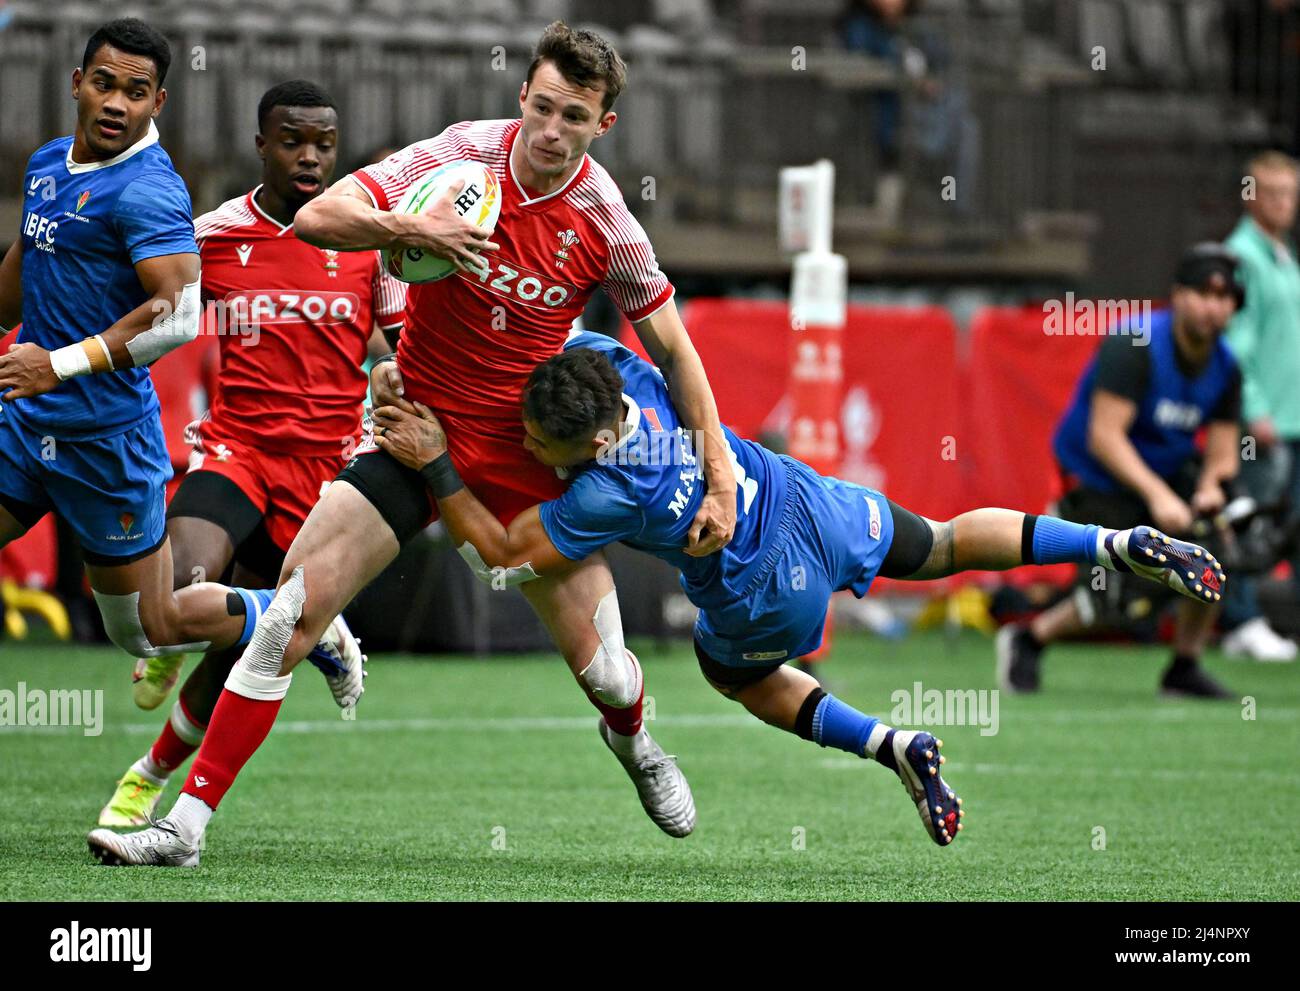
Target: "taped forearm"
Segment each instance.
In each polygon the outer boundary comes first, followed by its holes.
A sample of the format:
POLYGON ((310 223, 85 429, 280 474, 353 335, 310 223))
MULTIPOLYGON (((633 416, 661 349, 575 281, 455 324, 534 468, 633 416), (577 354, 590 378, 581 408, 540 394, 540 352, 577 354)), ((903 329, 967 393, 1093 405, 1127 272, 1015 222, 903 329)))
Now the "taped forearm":
MULTIPOLYGON (((199 281, 183 286, 178 305, 165 317, 155 320, 149 328, 138 333, 124 344, 131 366, 140 367, 150 364, 177 347, 198 337, 200 322, 200 304, 199 281)), ((74 344, 50 352, 51 368, 61 382, 79 376, 117 370, 118 365, 113 359, 111 347, 102 334, 96 334, 74 344)))
POLYGON ((199 333, 201 308, 200 304, 199 281, 184 285, 178 303, 166 316, 155 320, 152 326, 126 341, 125 346, 135 367, 142 367, 152 363, 171 351, 197 338, 199 333))

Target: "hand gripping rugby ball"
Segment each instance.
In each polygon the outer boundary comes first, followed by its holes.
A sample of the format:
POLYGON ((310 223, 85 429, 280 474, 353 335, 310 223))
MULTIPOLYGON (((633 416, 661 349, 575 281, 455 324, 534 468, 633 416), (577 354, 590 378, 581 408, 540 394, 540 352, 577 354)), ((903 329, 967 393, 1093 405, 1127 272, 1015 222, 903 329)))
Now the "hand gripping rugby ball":
MULTIPOLYGON (((501 211, 501 194, 498 180, 492 169, 478 162, 462 160, 439 166, 423 174, 412 184, 394 209, 394 213, 417 214, 430 207, 462 180, 465 184, 453 202, 456 212, 472 223, 490 231, 494 230, 501 211)), ((385 257, 387 270, 395 279, 412 284, 426 283, 441 280, 456 271, 456 264, 418 247, 397 247, 386 250, 385 257)))

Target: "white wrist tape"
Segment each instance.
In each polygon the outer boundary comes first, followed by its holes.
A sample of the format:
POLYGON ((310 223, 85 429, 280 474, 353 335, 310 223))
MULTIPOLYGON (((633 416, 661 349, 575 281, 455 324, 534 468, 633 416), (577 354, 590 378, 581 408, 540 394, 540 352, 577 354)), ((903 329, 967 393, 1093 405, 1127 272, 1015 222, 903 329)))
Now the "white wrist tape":
POLYGON ((78 343, 57 349, 51 352, 50 357, 52 368, 57 378, 61 381, 66 381, 70 378, 90 374, 92 369, 89 357, 82 345, 78 343))
POLYGON ((116 370, 109 347, 101 336, 97 334, 76 344, 51 352, 51 367, 61 382, 76 376, 116 370))
POLYGON ((489 567, 475 546, 467 542, 457 546, 458 553, 469 565, 478 579, 496 588, 516 586, 540 577, 528 561, 516 567, 489 567))
POLYGON ((200 324, 200 304, 199 281, 183 286, 178 304, 174 310, 165 316, 156 317, 152 328, 138 334, 125 344, 135 367, 142 367, 150 364, 180 346, 197 338, 200 324))

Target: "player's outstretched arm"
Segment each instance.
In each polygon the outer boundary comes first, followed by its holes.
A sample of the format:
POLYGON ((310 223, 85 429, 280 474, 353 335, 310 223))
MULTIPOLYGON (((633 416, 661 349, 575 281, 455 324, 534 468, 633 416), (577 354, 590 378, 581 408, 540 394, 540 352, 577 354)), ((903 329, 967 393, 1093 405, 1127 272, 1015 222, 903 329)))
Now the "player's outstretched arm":
POLYGON ((452 464, 441 424, 429 409, 416 402, 417 416, 391 406, 374 410, 375 443, 402 464, 421 472, 438 503, 441 517, 459 551, 484 580, 502 579, 509 585, 541 575, 552 575, 570 570, 577 563, 559 553, 541 523, 539 507, 530 507, 505 527, 461 481, 452 464))
POLYGON ((376 208, 367 192, 350 176, 332 185, 323 195, 302 206, 295 218, 295 231, 299 239, 319 247, 346 251, 381 250, 400 245, 418 247, 455 263, 461 270, 477 273, 482 267, 481 252, 497 249, 498 245, 490 241, 490 232, 469 222, 459 215, 452 205, 463 184, 454 185, 442 199, 418 214, 400 214, 376 208))
POLYGON ((0 359, 0 402, 44 394, 71 377, 149 365, 170 351, 198 337, 201 304, 199 299, 200 255, 189 252, 145 258, 134 265, 138 280, 150 298, 102 332, 52 352, 31 343, 15 344, 0 359))
POLYGON ((684 425, 701 438, 700 458, 708 490, 690 530, 686 553, 695 556, 705 556, 723 548, 732 538, 736 522, 736 477, 728 455, 715 400, 705 370, 673 301, 669 300, 659 310, 633 325, 650 358, 661 370, 672 394, 673 404, 684 425))
POLYGON ((21 281, 22 247, 20 241, 16 239, 0 262, 0 335, 21 321, 22 288, 21 281))

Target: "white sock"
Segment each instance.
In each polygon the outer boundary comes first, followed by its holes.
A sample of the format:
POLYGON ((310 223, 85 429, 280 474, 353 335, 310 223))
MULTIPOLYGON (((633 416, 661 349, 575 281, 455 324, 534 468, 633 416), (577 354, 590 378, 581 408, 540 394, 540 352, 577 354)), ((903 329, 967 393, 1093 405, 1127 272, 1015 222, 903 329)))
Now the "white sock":
POLYGON ((865 752, 862 756, 872 759, 878 759, 878 752, 892 728, 878 720, 868 737, 865 747, 865 752))
POLYGON ((1105 545, 1107 537, 1118 532, 1116 530, 1098 527, 1096 542, 1096 555, 1097 563, 1110 570, 1115 570, 1111 556, 1105 545))
POLYGON ((154 761, 151 750, 132 765, 131 770, 152 783, 161 786, 165 784, 170 774, 169 770, 160 766, 154 761))
POLYGON ((611 728, 608 735, 611 748, 620 756, 635 759, 643 755, 651 749, 652 742, 644 724, 636 734, 630 736, 617 733, 611 728))
POLYGON ((186 793, 181 793, 167 817, 168 822, 175 826, 180 835, 186 842, 196 845, 202 838, 214 810, 201 800, 186 793))

